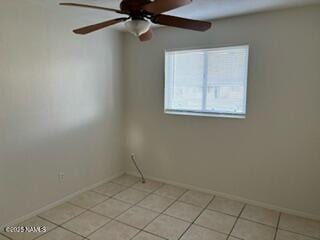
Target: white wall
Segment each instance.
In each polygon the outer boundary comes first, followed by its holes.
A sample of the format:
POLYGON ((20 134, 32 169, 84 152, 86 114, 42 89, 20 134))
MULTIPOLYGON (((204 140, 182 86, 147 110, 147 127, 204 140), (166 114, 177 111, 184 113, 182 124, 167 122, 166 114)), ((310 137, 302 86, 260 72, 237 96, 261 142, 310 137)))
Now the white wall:
POLYGON ((71 30, 85 22, 77 22, 79 18, 73 18, 63 11, 57 11, 53 8, 46 8, 35 1, 1 0, 0 15, 0 207, 0 225, 4 224, 60 199, 69 194, 123 171, 123 105, 121 90, 122 34, 110 31, 102 31, 88 37, 80 37, 72 34, 71 30), (58 172, 65 172, 64 185, 58 182, 58 172))
MULTIPOLYGON (((126 98, 127 154, 135 152, 138 160, 147 175, 167 180, 191 185, 289 209, 320 217, 320 193, 319 189, 320 177, 320 113, 319 109, 320 95, 320 67, 319 63, 320 49, 320 7, 304 8, 259 14, 214 21, 214 26, 209 32, 201 33, 165 28, 156 30, 152 41, 145 43, 139 42, 129 34, 125 38, 126 98), (204 46, 214 46, 250 43, 250 64, 248 98, 248 114, 246 120, 164 115, 163 110, 164 66, 164 50, 172 48, 184 48, 204 46)), ((127 171, 133 171, 131 163, 127 161, 127 171)))

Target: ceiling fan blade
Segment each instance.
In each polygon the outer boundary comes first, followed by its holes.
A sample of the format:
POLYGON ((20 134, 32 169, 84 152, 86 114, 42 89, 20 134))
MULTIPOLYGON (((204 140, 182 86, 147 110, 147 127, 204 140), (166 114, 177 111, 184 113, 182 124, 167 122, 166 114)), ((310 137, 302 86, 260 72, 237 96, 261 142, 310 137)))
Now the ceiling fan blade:
POLYGON ((122 14, 127 14, 127 13, 117 9, 108 8, 104 7, 95 6, 83 4, 71 3, 60 3, 60 5, 65 6, 80 7, 85 8, 89 8, 103 10, 110 11, 122 14))
POLYGON ((183 6, 191 3, 193 1, 191 0, 156 0, 143 6, 142 9, 146 11, 154 14, 158 14, 172 10, 183 6))
POLYGON ((96 24, 88 26, 74 30, 73 32, 77 34, 82 34, 82 35, 90 33, 107 27, 124 21, 128 19, 126 18, 118 18, 116 19, 110 20, 96 24))
POLYGON ((152 20, 152 22, 163 25, 192 30, 199 31, 206 31, 211 28, 212 24, 213 23, 202 21, 189 19, 178 17, 166 15, 156 15, 152 20))
POLYGON ((140 41, 146 41, 151 40, 153 36, 153 32, 152 29, 148 29, 150 30, 145 33, 139 36, 140 41))

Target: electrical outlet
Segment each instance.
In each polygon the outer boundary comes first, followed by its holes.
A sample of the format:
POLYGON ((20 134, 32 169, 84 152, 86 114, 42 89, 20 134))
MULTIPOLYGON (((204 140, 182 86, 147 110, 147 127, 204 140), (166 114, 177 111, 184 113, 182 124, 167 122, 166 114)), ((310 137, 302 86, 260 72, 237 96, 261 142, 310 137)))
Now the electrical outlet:
POLYGON ((64 181, 65 174, 63 172, 59 172, 61 173, 58 173, 58 178, 61 183, 64 181))

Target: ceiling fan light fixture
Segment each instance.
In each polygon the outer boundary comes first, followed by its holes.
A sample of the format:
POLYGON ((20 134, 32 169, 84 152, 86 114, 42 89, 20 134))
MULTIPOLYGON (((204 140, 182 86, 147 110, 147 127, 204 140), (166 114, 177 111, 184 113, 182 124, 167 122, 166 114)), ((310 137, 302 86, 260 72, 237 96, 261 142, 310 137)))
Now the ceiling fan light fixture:
POLYGON ((136 36, 140 36, 148 31, 149 31, 150 27, 151 27, 151 23, 147 20, 141 19, 134 19, 126 22, 125 24, 127 31, 131 33, 136 36))

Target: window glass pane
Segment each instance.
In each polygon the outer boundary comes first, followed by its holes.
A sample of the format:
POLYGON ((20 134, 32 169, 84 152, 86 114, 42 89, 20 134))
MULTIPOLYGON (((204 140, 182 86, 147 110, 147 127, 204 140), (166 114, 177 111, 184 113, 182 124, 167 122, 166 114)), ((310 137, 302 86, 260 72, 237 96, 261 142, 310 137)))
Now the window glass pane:
POLYGON ((199 50, 173 51, 166 53, 166 67, 165 90, 165 110, 173 112, 190 112, 210 114, 223 114, 244 115, 246 111, 246 91, 248 60, 248 46, 238 46, 236 47, 231 47, 199 50))
POLYGON ((208 52, 208 77, 207 98, 206 111, 237 113, 245 113, 245 91, 247 72, 247 50, 242 48, 232 48, 227 50, 213 50, 208 52))
POLYGON ((172 86, 172 101, 171 106, 173 109, 196 110, 202 110, 202 101, 203 83, 202 79, 204 70, 203 57, 203 53, 193 53, 173 54, 173 78, 174 80, 172 86))

